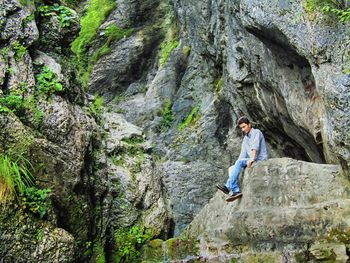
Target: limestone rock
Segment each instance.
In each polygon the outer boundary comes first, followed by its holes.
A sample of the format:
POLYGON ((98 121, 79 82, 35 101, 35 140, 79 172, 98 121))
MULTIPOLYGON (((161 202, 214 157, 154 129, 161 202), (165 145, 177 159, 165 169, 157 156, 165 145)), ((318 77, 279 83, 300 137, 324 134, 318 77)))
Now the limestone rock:
POLYGON ((11 207, 11 211, 9 211, 9 207, 6 208, 2 207, 2 214, 0 220, 0 239, 2 244, 0 247, 0 258, 6 262, 72 262, 71 260, 75 255, 75 241, 72 235, 63 229, 56 227, 48 222, 42 221, 42 222, 31 216, 23 213, 17 209, 19 207, 11 207))
MULTIPOLYGON (((329 238, 329 234, 340 228, 344 230, 349 228, 349 221, 347 216, 350 199, 348 194, 349 182, 339 174, 339 167, 332 165, 322 165, 298 161, 286 158, 280 158, 259 162, 250 169, 245 171, 242 182, 242 198, 232 203, 226 203, 224 194, 218 192, 192 222, 186 231, 189 236, 198 238, 201 254, 211 257, 222 255, 231 255, 239 258, 242 254, 258 250, 262 252, 279 252, 281 256, 288 251, 292 259, 296 254, 307 251, 308 244, 313 244, 316 240, 329 238)), ((333 249, 337 257, 344 258, 344 254, 337 247, 333 249)), ((315 244, 314 252, 318 249, 315 244)))

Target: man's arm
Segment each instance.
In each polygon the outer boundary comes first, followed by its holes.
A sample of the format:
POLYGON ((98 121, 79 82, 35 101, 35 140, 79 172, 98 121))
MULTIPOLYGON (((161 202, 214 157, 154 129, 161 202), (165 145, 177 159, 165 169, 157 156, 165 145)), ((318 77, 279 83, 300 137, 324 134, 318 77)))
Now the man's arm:
POLYGON ((248 160, 247 165, 248 168, 250 168, 255 160, 256 158, 257 151, 256 149, 252 149, 251 152, 251 158, 252 159, 248 160))

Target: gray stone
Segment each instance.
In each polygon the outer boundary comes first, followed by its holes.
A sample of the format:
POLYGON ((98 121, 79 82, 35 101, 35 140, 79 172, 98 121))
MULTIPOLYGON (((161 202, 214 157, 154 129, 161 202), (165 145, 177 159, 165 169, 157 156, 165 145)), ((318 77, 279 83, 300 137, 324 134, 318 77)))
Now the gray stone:
MULTIPOLYGON (((232 203, 226 203, 224 193, 218 192, 195 218, 185 232, 189 236, 197 238, 200 243, 201 254, 215 256, 222 254, 232 254, 241 255, 240 247, 245 247, 244 252, 255 250, 268 251, 305 251, 306 245, 314 243, 316 240, 329 238, 329 235, 340 228, 346 229, 350 223, 347 216, 350 199, 348 193, 350 184, 345 177, 339 174, 339 167, 334 165, 322 165, 298 161, 286 158, 278 158, 256 163, 251 169, 247 169, 241 181, 243 197, 232 203)), ((337 250, 336 255, 343 259, 345 254, 337 250)), ((317 250, 316 244, 313 250, 317 250)))

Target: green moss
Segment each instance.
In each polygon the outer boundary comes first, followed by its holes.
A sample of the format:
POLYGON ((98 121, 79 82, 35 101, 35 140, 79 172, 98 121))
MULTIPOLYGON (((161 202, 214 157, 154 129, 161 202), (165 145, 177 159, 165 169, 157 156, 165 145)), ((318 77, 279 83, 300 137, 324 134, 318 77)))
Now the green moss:
POLYGON ((198 251, 198 242, 195 240, 182 237, 180 238, 173 238, 166 240, 166 244, 167 254, 169 258, 174 259, 180 259, 178 260, 184 259, 189 256, 192 255, 197 255, 198 251))
POLYGON ((106 18, 111 11, 116 7, 115 1, 111 0, 90 0, 85 14, 81 19, 80 23, 81 29, 77 38, 73 42, 71 46, 72 51, 76 54, 76 62, 78 69, 80 78, 82 83, 84 87, 87 87, 88 81, 92 70, 94 65, 99 58, 104 55, 110 52, 109 45, 104 45, 100 48, 89 58, 86 54, 87 49, 91 42, 95 38, 98 29, 102 23, 106 18))
POLYGON ((99 27, 106 18, 111 11, 116 7, 115 1, 109 0, 90 0, 85 14, 82 18, 80 22, 81 26, 81 31, 80 29, 79 35, 72 44, 72 51, 78 56, 82 56, 86 52, 86 48, 95 36, 99 27))
POLYGON ((199 107, 194 107, 189 114, 185 120, 179 125, 178 130, 182 130, 198 121, 200 117, 199 111, 199 107))
POLYGON ((188 57, 191 51, 191 46, 184 46, 182 50, 184 55, 184 56, 188 57))
POLYGON ((175 39, 172 39, 168 41, 164 41, 161 45, 161 55, 160 62, 159 62, 161 67, 164 65, 167 60, 169 56, 172 52, 179 44, 179 40, 175 39))

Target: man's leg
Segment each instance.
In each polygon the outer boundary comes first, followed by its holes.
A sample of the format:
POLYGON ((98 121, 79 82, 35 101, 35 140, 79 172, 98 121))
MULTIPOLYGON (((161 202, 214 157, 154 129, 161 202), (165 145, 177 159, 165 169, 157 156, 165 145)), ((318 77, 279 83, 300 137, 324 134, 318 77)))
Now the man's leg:
POLYGON ((240 189, 238 183, 238 178, 242 168, 245 168, 247 165, 248 158, 243 158, 245 159, 238 159, 235 163, 235 165, 230 167, 229 170, 229 177, 225 185, 228 189, 235 193, 238 192, 240 192, 240 189))

